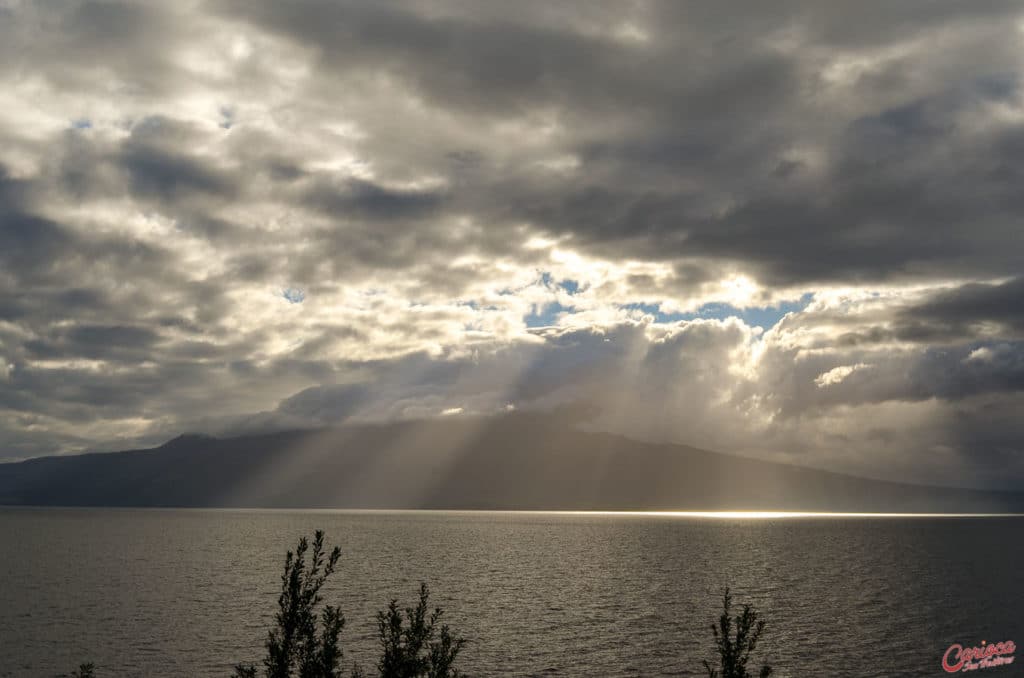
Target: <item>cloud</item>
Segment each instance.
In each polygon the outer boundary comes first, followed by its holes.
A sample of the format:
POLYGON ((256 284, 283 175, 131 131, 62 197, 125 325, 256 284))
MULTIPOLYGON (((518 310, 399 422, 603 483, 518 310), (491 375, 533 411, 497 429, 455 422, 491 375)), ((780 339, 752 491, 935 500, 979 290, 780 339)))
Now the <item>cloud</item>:
POLYGON ((1001 283, 975 283, 967 284, 934 294, 924 302, 905 310, 901 319, 909 325, 929 328, 936 332, 943 332, 968 336, 995 330, 1004 336, 1021 336, 1024 331, 1024 277, 1017 277, 1001 283))
POLYGON ((1018 50, 1022 12, 1018 3, 829 6, 808 2, 726 9, 693 2, 499 4, 223 1, 167 7, 128 1, 15 4, 0 12, 0 453, 4 458, 155 442, 189 428, 229 431, 422 416, 578 405, 592 416, 580 425, 877 475, 992 484, 1020 482, 1021 430, 1011 413, 1021 396, 1023 256, 1018 240, 1024 97, 1018 50), (998 462, 1011 480, 973 469, 998 462))
POLYGON ((840 383, 854 372, 871 366, 862 363, 858 363, 854 365, 844 365, 830 369, 816 377, 814 381, 819 388, 823 388, 829 386, 840 383))

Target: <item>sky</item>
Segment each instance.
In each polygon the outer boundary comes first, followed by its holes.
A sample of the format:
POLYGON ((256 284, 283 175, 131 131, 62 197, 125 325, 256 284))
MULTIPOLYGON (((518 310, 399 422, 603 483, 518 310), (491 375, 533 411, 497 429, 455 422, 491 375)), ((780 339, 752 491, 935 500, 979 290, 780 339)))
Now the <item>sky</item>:
POLYGON ((1019 2, 510 2, 414 1, 406 3, 253 0, 159 3, 0 0, 0 460, 157 444, 186 430, 221 435, 358 422, 491 415, 512 411, 562 412, 572 426, 875 477, 967 486, 1024 489, 1024 89, 1024 11, 1019 2))

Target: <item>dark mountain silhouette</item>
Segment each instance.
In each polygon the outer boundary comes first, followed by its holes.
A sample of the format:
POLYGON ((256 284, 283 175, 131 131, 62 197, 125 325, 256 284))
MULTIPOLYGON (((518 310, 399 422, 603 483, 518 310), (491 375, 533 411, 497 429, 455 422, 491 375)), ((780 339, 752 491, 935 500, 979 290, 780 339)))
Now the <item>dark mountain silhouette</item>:
POLYGON ((0 466, 0 504, 92 506, 273 507, 622 510, 764 510, 890 512, 1000 512, 1024 510, 1024 493, 990 492, 909 485, 861 478, 715 453, 684 446, 648 444, 609 434, 583 432, 552 416, 517 414, 489 419, 460 418, 275 433, 222 439, 186 434, 154 449, 41 458, 0 466))

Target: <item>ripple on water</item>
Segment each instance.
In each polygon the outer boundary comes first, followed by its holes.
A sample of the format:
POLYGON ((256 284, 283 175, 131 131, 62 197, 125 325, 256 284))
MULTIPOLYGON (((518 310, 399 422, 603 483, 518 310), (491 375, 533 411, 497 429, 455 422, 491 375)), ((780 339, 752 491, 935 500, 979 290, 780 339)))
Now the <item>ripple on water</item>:
POLYGON ((283 555, 299 536, 319 527, 344 548, 341 565, 325 596, 341 604, 348 620, 343 637, 348 662, 375 663, 375 614, 392 596, 411 604, 420 580, 427 580, 449 623, 471 641, 462 655, 467 675, 562 676, 700 676, 700 661, 711 653, 708 625, 717 616, 721 586, 732 586, 737 602, 752 601, 769 621, 762 648, 781 676, 935 676, 941 654, 951 642, 996 638, 1024 641, 1018 598, 1024 588, 1023 519, 859 519, 716 520, 674 517, 513 514, 31 509, 0 509, 0 642, 6 662, 0 676, 55 676, 88 659, 103 669, 103 675, 224 676, 237 661, 258 661, 266 629, 272 618, 283 555))

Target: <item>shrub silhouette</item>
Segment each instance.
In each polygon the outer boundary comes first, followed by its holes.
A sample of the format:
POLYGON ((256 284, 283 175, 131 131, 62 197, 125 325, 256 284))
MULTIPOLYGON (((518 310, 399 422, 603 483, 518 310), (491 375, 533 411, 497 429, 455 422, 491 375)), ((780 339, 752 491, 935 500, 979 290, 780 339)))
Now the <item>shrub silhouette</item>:
MULTIPOLYGON (((314 537, 312 553, 308 565, 306 559, 309 543, 306 537, 301 537, 295 551, 287 551, 274 628, 269 631, 265 645, 267 653, 263 662, 266 678, 340 678, 342 653, 338 638, 345 624, 344 616, 336 606, 326 605, 319 614, 321 629, 317 630, 318 607, 322 601, 320 590, 328 577, 333 573, 341 551, 338 547, 325 555, 323 530, 317 530, 314 537)), ((235 678, 255 678, 257 674, 255 666, 239 664, 235 669, 235 678)))
MULTIPOLYGON (((268 632, 263 663, 265 678, 342 678, 341 661, 344 655, 338 640, 346 620, 338 607, 322 604, 321 588, 334 571, 341 553, 337 546, 326 555, 323 530, 316 530, 312 544, 312 551, 308 563, 309 541, 302 536, 294 552, 287 551, 274 626, 268 632)), ((447 624, 439 624, 444 611, 438 607, 429 612, 429 588, 421 582, 418 605, 400 611, 397 599, 392 599, 386 609, 377 613, 378 631, 381 655, 376 668, 378 678, 458 678, 462 676, 454 665, 465 642, 465 638, 453 636, 447 624)), ((723 611, 717 624, 710 624, 719 658, 719 670, 704 659, 703 664, 709 678, 753 678, 747 669, 751 654, 755 651, 766 624, 750 604, 745 604, 740 614, 732 616, 732 596, 727 586, 723 592, 723 611)), ((257 678, 257 668, 253 665, 237 664, 233 678, 257 678)), ((95 678, 94 664, 82 664, 71 678, 95 678)), ((759 678, 769 678, 773 669, 765 663, 758 673, 759 678)), ((368 678, 361 668, 353 667, 351 678, 368 678)))
MULTIPOLYGON (((758 613, 748 604, 744 604, 742 614, 731 617, 732 596, 727 586, 723 593, 723 612, 717 625, 711 624, 716 646, 720 660, 720 673, 713 668, 706 659, 702 662, 708 673, 708 678, 752 678, 746 667, 764 629, 766 622, 758 619, 758 613), (731 632, 735 623, 735 635, 731 632)), ((760 678, 769 678, 773 669, 766 663, 758 674, 760 678)))
MULTIPOLYGON (((437 608, 428 614, 429 589, 425 583, 421 583, 418 603, 415 608, 406 608, 404 618, 398 607, 397 600, 392 600, 386 610, 378 613, 378 628, 382 654, 378 664, 378 673, 381 678, 457 678, 460 674, 453 666, 465 640, 460 637, 453 637, 447 625, 437 626, 444 610, 437 608)), ((352 675, 357 678, 364 675, 358 671, 352 675)))
MULTIPOLYGON (((300 539, 294 552, 287 552, 274 627, 268 633, 263 667, 266 678, 342 678, 340 665, 344 654, 338 640, 346 619, 336 606, 326 605, 317 613, 322 600, 320 589, 334 570, 340 555, 340 549, 336 547, 326 555, 323 530, 316 530, 312 544, 312 552, 307 563, 309 543, 305 536, 300 539)), ((452 635, 447 625, 437 626, 444 612, 439 608, 428 614, 429 589, 421 583, 419 603, 415 608, 406 608, 404 618, 396 600, 392 600, 387 609, 377 614, 381 653, 377 668, 380 678, 459 678, 454 663, 465 641, 452 635)), ((257 678, 257 668, 253 665, 237 664, 233 678, 257 678)), ((366 678, 362 669, 354 667, 351 674, 355 678, 366 678)))

